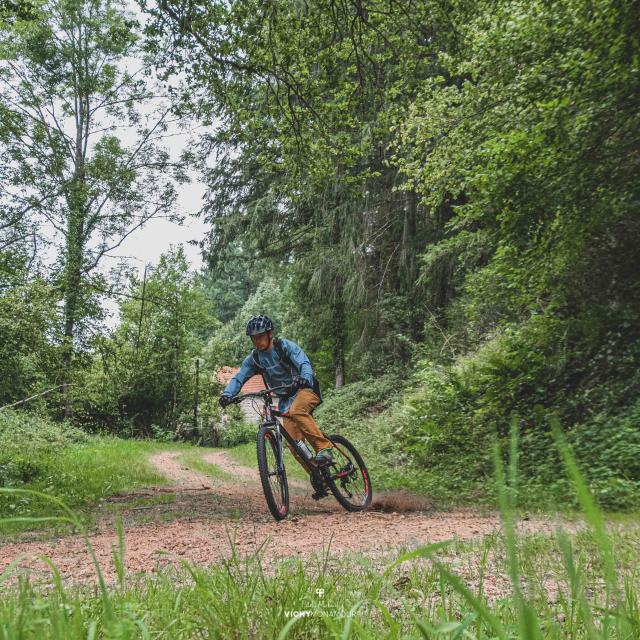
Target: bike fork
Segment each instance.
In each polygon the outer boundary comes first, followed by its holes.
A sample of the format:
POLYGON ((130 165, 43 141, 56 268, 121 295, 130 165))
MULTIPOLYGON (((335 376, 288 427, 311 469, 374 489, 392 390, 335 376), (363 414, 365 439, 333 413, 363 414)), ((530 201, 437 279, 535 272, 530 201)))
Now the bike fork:
POLYGON ((274 427, 274 431, 276 439, 277 449, 277 470, 278 474, 282 474, 284 467, 284 452, 282 442, 282 436, 280 430, 280 425, 276 420, 274 427))

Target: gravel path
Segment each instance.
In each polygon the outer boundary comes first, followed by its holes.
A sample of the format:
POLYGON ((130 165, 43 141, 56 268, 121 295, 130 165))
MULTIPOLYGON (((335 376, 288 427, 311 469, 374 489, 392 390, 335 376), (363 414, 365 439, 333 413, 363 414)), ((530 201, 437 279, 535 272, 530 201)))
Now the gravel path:
MULTIPOLYGON (((353 514, 344 511, 331 496, 317 503, 310 498, 311 488, 297 480, 292 488, 291 517, 281 522, 274 521, 268 512, 256 470, 236 463, 224 452, 207 453, 204 458, 233 476, 233 480, 223 480, 186 469, 179 460, 180 452, 163 452, 149 459, 174 484, 169 487, 154 488, 122 496, 120 500, 169 494, 174 502, 166 506, 131 508, 148 509, 151 522, 128 527, 125 508, 126 567, 130 574, 155 571, 161 566, 186 560, 204 565, 217 562, 230 555, 233 544, 240 555, 253 553, 266 543, 265 556, 269 558, 305 556, 328 549, 335 554, 350 551, 379 555, 394 549, 409 548, 454 537, 463 540, 490 534, 499 529, 499 519, 496 514, 482 515, 470 509, 439 512, 427 509, 427 505, 407 499, 407 494, 385 496, 378 505, 388 512, 374 511, 353 514), (162 522, 166 513, 178 518, 171 522, 162 522), (405 513, 391 511, 395 502, 405 513)), ((20 569, 35 574, 51 572, 40 558, 44 554, 54 562, 65 580, 76 583, 96 582, 95 572, 83 538, 75 534, 42 542, 22 542, 6 544, 0 548, 0 572, 20 556, 20 569)), ((113 524, 105 520, 90 539, 107 580, 112 582, 115 576, 112 554, 117 538, 113 524)), ((524 531, 551 531, 551 522, 540 520, 520 523, 524 531)))

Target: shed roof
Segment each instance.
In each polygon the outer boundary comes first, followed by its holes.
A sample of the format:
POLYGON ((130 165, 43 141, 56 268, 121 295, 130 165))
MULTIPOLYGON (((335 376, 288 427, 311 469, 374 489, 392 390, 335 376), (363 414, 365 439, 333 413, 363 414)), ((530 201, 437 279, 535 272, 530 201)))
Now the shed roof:
MULTIPOLYGON (((264 381, 261 375, 253 375, 243 386, 240 393, 254 393, 265 389, 264 381)), ((227 367, 223 367, 215 373, 216 379, 223 384, 227 384, 239 370, 239 368, 227 367)))

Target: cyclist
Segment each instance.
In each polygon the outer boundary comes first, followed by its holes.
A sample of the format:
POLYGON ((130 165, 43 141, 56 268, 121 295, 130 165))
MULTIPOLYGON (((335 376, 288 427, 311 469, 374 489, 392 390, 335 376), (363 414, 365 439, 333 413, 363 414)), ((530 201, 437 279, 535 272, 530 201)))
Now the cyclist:
POLYGON ((267 387, 290 386, 292 391, 276 392, 279 398, 279 411, 284 412, 283 421, 285 429, 296 440, 306 439, 313 447, 316 453, 315 461, 320 464, 328 464, 333 460, 332 444, 321 432, 311 414, 314 408, 322 402, 319 386, 313 374, 312 366, 305 352, 294 342, 284 339, 273 337, 273 323, 270 318, 264 315, 251 317, 246 328, 246 334, 250 337, 255 348, 244 360, 237 374, 230 380, 219 399, 220 406, 226 407, 239 392, 246 381, 256 374, 261 374, 267 387))

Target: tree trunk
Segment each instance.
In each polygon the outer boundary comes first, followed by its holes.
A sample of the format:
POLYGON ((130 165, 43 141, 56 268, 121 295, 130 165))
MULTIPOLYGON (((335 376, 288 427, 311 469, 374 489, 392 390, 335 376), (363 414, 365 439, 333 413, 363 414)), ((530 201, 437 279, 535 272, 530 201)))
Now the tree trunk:
MULTIPOLYGON (((76 197, 69 198, 71 210, 69 216, 66 237, 64 279, 64 310, 62 364, 62 376, 63 392, 65 400, 65 418, 69 418, 71 414, 69 387, 73 362, 74 348, 74 337, 78 316, 81 288, 84 241, 84 215, 77 207, 76 197)), ((76 186, 72 187, 72 191, 77 190, 76 186)))
POLYGON ((335 374, 335 387, 340 388, 344 386, 345 382, 345 345, 346 341, 345 320, 345 310, 340 291, 338 297, 333 306, 333 335, 334 341, 333 358, 335 374))
MULTIPOLYGON (((86 153, 86 141, 88 134, 88 97, 79 92, 77 96, 76 127, 74 150, 74 170, 73 177, 66 193, 66 200, 69 211, 67 223, 65 242, 64 291, 64 326, 62 364, 63 391, 65 398, 65 419, 71 416, 69 387, 74 351, 73 340, 78 317, 86 235, 87 207, 87 191, 85 167, 86 153)), ((79 71, 78 76, 83 76, 79 71)))

